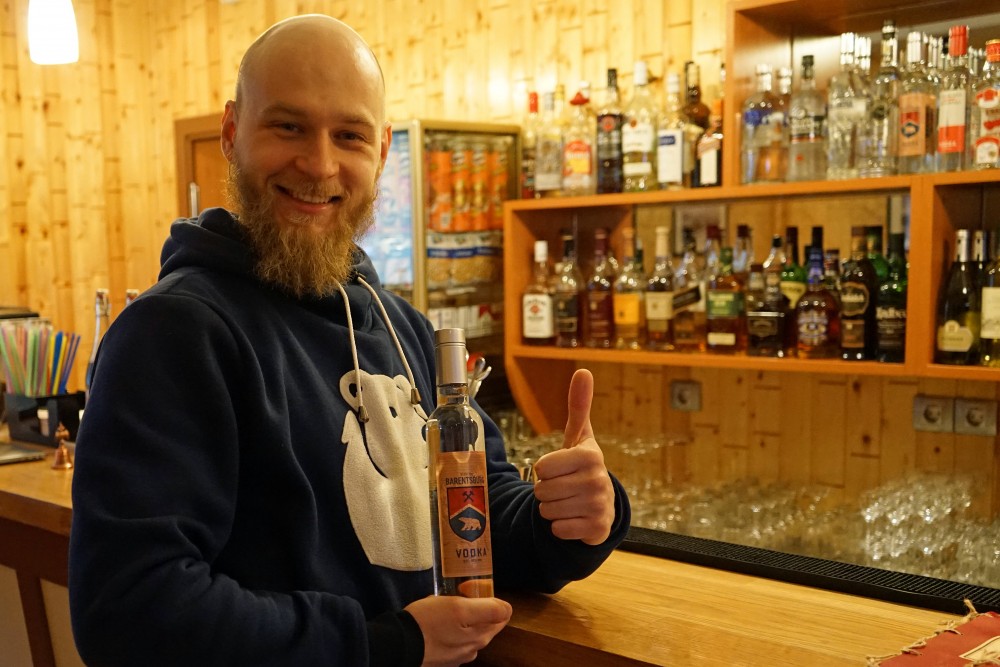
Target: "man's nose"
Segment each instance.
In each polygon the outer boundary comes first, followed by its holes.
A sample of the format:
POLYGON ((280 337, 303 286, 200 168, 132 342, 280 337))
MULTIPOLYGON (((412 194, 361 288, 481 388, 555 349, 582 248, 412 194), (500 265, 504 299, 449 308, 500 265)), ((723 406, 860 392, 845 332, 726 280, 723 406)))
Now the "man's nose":
POLYGON ((296 161, 296 167, 305 174, 315 180, 325 180, 335 176, 339 173, 340 157, 339 151, 332 141, 327 136, 317 136, 304 146, 296 161))

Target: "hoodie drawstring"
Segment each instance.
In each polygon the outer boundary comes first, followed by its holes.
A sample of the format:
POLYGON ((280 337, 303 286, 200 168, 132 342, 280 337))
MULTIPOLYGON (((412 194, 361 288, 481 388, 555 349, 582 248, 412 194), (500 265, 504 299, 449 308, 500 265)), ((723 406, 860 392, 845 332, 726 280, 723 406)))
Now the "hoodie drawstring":
MULTIPOLYGON (((415 380, 410 366, 387 313, 376 291, 362 278, 358 275, 358 280, 371 294, 381 314, 394 343, 407 375, 408 380, 411 386, 411 394, 410 401, 412 405, 418 405, 421 400, 420 394, 416 386, 415 380)), ((348 295, 342 285, 338 281, 337 288, 344 301, 347 322, 358 395, 358 418, 361 423, 366 423, 370 420, 363 402, 363 391, 354 330, 348 295)))

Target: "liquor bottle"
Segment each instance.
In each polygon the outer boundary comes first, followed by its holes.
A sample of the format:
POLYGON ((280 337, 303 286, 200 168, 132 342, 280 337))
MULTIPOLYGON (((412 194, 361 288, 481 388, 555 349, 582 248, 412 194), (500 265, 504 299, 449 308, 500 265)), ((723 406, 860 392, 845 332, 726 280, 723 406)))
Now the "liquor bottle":
POLYGON ((698 64, 692 61, 687 61, 684 67, 686 91, 686 100, 682 110, 683 115, 694 125, 705 131, 710 127, 710 108, 701 101, 700 74, 700 68, 698 64))
POLYGON ((692 230, 685 227, 682 231, 684 252, 675 276, 675 287, 673 301, 674 348, 678 350, 688 352, 705 350, 705 297, 702 273, 698 267, 695 238, 692 230))
POLYGON ((870 88, 871 82, 870 72, 871 68, 871 38, 858 35, 855 40, 855 70, 859 79, 866 89, 870 88))
POLYGON ((630 226, 622 231, 623 253, 622 269, 614 283, 613 294, 615 346, 620 349, 639 349, 644 343, 645 318, 644 291, 646 282, 641 265, 637 259, 634 231, 630 226))
POLYGON ((594 234, 594 251, 593 268, 585 287, 586 294, 585 343, 587 347, 608 348, 612 346, 614 330, 613 286, 616 279, 616 271, 609 257, 607 230, 599 227, 594 234))
POLYGON ((693 178, 693 186, 698 187, 721 186, 723 133, 722 122, 723 99, 712 100, 710 127, 701 136, 696 145, 693 178))
POLYGON ((555 316, 556 344, 561 347, 579 347, 582 341, 581 328, 583 310, 582 306, 584 281, 576 257, 574 235, 570 232, 563 232, 561 236, 563 252, 562 258, 552 282, 555 316))
POLYGON ((787 297, 790 308, 794 309, 799 299, 806 290, 807 277, 805 269, 799 264, 798 233, 797 226, 787 226, 786 231, 785 261, 780 272, 780 285, 782 293, 787 297))
POLYGON ((555 92, 545 92, 542 99, 542 118, 537 131, 537 145, 535 167, 535 185, 536 197, 546 197, 559 195, 561 190, 563 173, 563 137, 561 120, 556 110, 555 92))
POLYGON ((765 272, 772 272, 777 274, 780 282, 780 275, 787 260, 785 252, 785 243, 782 235, 773 235, 769 253, 763 264, 765 272))
POLYGON ((887 259, 882 252, 882 241, 883 229, 881 225, 870 225, 866 227, 866 244, 867 256, 874 267, 879 284, 889 277, 889 265, 887 259))
POLYGON ((828 160, 827 179, 844 179, 858 177, 857 142, 860 128, 868 114, 870 103, 869 95, 854 66, 854 56, 855 34, 850 32, 841 34, 840 70, 830 81, 827 94, 828 104, 828 160))
POLYGON ((525 118, 522 133, 520 176, 521 199, 532 199, 536 197, 535 180, 538 134, 538 128, 541 121, 538 109, 538 92, 528 92, 528 114, 525 118))
POLYGON ((840 295, 841 357, 846 360, 871 360, 876 358, 877 344, 876 303, 878 287, 878 278, 874 267, 867 256, 866 228, 862 226, 853 226, 851 233, 851 259, 845 266, 840 283, 840 295))
POLYGON ((926 62, 925 37, 921 32, 910 32, 907 37, 907 66, 901 74, 899 104, 898 170, 900 174, 928 173, 934 170, 936 147, 936 129, 937 89, 927 70, 926 62))
POLYGON ((823 285, 834 297, 837 301, 839 309, 840 297, 840 277, 842 272, 842 268, 840 264, 839 251, 837 248, 824 249, 823 256, 823 285))
POLYGON ((611 67, 607 72, 607 86, 602 103, 597 112, 596 125, 596 189, 597 193, 606 193, 621 192, 623 187, 622 164, 622 138, 621 134, 623 119, 617 82, 617 70, 611 67))
POLYGON ((951 65, 943 71, 938 99, 937 126, 937 171, 956 171, 966 168, 967 144, 967 130, 970 118, 969 94, 972 77, 968 62, 968 25, 957 25, 949 29, 948 51, 951 65))
POLYGON ((648 84, 647 65, 642 61, 636 61, 634 72, 634 87, 632 99, 625 110, 622 131, 623 171, 623 190, 627 192, 638 192, 656 189, 656 131, 658 111, 648 84))
POLYGON ((986 63, 989 67, 974 87, 974 103, 971 109, 970 124, 972 129, 970 161, 973 167, 977 169, 1000 168, 1000 40, 991 40, 986 43, 986 63))
POLYGON ((657 128, 657 154, 656 158, 658 186, 662 189, 678 189, 682 187, 690 187, 689 173, 686 173, 684 159, 687 151, 685 131, 688 125, 688 120, 681 111, 679 76, 674 71, 667 74, 664 114, 660 116, 657 128))
POLYGON ((899 128, 899 88, 898 45, 895 23, 888 18, 882 27, 881 65, 871 84, 871 104, 860 129, 857 148, 859 177, 877 177, 896 174, 897 149, 899 128))
POLYGON ((812 55, 804 55, 802 59, 802 73, 799 88, 791 97, 789 108, 789 138, 787 180, 792 181, 822 180, 826 178, 827 161, 826 150, 826 99, 816 88, 813 69, 814 59, 812 55))
POLYGON ((786 356, 786 329, 788 321, 788 311, 787 298, 781 293, 779 275, 775 273, 765 273, 763 265, 758 262, 751 266, 748 282, 746 310, 747 354, 751 356, 782 357, 786 356))
POLYGON ((434 590, 435 595, 458 595, 466 597, 493 597, 491 532, 487 480, 486 454, 482 447, 477 447, 481 435, 469 401, 466 366, 467 354, 464 329, 441 329, 435 331, 437 391, 437 406, 428 418, 426 434, 429 457, 429 497, 431 510, 434 590))
POLYGON ((125 292, 124 306, 126 307, 132 303, 139 295, 139 290, 132 288, 127 288, 125 292))
POLYGON ((93 343, 91 352, 85 372, 85 390, 88 397, 91 388, 97 353, 102 339, 110 324, 110 301, 109 290, 105 288, 97 288, 95 298, 95 323, 93 343))
POLYGON ((744 285, 733 273, 733 252, 731 247, 721 247, 718 269, 710 278, 707 285, 706 308, 706 346, 709 352, 730 354, 746 349, 744 298, 744 285))
POLYGON ((594 142, 596 134, 596 126, 593 118, 588 110, 589 98, 589 84, 585 81, 580 83, 580 89, 570 102, 571 110, 564 134, 563 147, 563 171, 562 190, 564 195, 585 195, 594 193, 596 180, 594 153, 594 142))
POLYGON ((754 262, 753 246, 751 232, 749 225, 745 224, 737 224, 737 233, 733 248, 733 269, 734 273, 739 279, 745 283, 748 277, 750 267, 754 262))
POLYGON ((809 359, 835 358, 840 352, 841 323, 836 300, 823 284, 823 249, 810 246, 809 253, 808 289, 796 306, 794 313, 795 328, 797 336, 796 350, 798 358, 809 359))
POLYGON ((787 155, 787 146, 784 142, 784 118, 777 112, 778 98, 772 91, 772 70, 770 65, 761 64, 756 67, 757 84, 755 93, 745 100, 742 110, 742 183, 774 182, 783 180, 787 155))
POLYGON ((937 333, 934 362, 942 364, 965 365, 976 364, 978 360, 981 313, 981 293, 976 287, 974 263, 971 258, 971 235, 968 229, 958 229, 956 233, 954 260, 945 279, 941 284, 936 319, 937 333))
POLYGON ((985 268, 980 278, 981 290, 981 325, 979 351, 979 363, 984 366, 1000 368, 1000 254, 994 249, 992 258, 985 268))
POLYGON ((527 344, 548 345, 555 343, 555 320, 552 285, 549 273, 547 244, 546 240, 536 240, 534 244, 533 280, 526 286, 522 296, 522 332, 524 340, 527 344))
POLYGON ((655 232, 655 256, 654 269, 646 284, 645 303, 646 314, 647 346, 655 350, 673 350, 673 312, 674 274, 669 247, 669 227, 657 226, 655 232))
POLYGON ((907 305, 907 279, 904 242, 904 233, 894 232, 889 235, 887 266, 888 270, 886 278, 880 281, 876 310, 877 332, 877 360, 884 362, 902 363, 905 358, 905 348, 907 305))

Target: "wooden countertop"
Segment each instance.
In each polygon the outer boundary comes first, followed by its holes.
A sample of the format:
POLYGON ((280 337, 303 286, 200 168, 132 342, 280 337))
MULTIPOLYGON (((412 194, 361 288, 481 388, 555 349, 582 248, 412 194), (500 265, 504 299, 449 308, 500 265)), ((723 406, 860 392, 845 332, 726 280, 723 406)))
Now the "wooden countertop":
MULTIPOLYGON (((515 605, 511 623, 480 656, 478 664, 487 667, 531 665, 586 667, 645 665, 717 667, 745 666, 800 667, 804 665, 828 667, 864 666, 866 656, 891 654, 936 630, 939 624, 957 616, 636 554, 618 551, 589 579, 572 583, 556 595, 500 594, 515 605)), ((51 456, 41 461, 0 466, 0 518, 22 523, 62 536, 68 536, 72 512, 70 492, 73 471, 51 470, 51 456)))

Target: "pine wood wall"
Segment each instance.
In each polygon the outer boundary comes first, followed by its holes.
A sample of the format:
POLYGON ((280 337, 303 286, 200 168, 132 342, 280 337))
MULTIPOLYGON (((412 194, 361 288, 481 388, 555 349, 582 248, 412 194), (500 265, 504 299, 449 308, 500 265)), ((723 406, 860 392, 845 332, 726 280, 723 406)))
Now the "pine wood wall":
MULTIPOLYGON (((26 39, 27 0, 0 2, 0 63, 3 75, 3 111, 0 115, 0 304, 26 305, 52 320, 57 328, 83 333, 80 358, 88 358, 93 330, 93 293, 98 287, 110 288, 114 313, 122 308, 126 288, 144 289, 156 281, 160 249, 171 221, 177 216, 173 129, 175 119, 220 112, 234 87, 237 67, 245 47, 273 22, 299 13, 322 12, 341 18, 360 32, 378 54, 387 79, 389 117, 519 122, 528 89, 550 89, 558 80, 571 95, 581 78, 602 87, 607 66, 619 67, 622 92, 629 93, 634 60, 645 59, 655 77, 693 57, 701 64, 706 97, 715 96, 724 31, 724 0, 401 0, 74 0, 80 35, 81 61, 75 65, 40 67, 29 61, 26 39)), ((83 364, 78 362, 74 379, 82 386, 83 364)))

